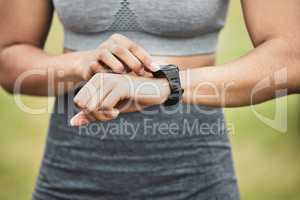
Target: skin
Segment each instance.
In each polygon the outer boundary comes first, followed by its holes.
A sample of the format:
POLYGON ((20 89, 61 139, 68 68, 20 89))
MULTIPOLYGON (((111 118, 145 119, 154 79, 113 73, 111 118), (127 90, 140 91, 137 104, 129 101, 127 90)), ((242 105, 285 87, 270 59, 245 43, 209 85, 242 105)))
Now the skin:
POLYGON ((72 124, 78 126, 96 120, 110 120, 118 116, 119 112, 127 112, 141 109, 145 106, 161 104, 168 96, 170 92, 168 86, 167 80, 151 78, 148 73, 143 71, 156 70, 157 63, 174 63, 182 66, 180 73, 181 82, 185 92, 181 102, 214 106, 230 107, 243 106, 259 103, 277 97, 277 91, 286 89, 288 94, 299 93, 300 89, 300 25, 298 21, 300 17, 300 2, 296 0, 275 0, 271 2, 258 0, 243 0, 242 5, 246 24, 252 41, 255 48, 246 55, 232 62, 219 66, 214 66, 214 59, 210 59, 212 55, 202 55, 187 57, 149 57, 145 51, 139 54, 132 50, 143 48, 121 35, 115 34, 97 49, 95 55, 90 52, 74 52, 61 55, 48 55, 42 49, 50 24, 53 9, 47 1, 31 0, 32 4, 19 0, 4 1, 0 0, 0 30, 8 30, 0 32, 0 78, 2 86, 7 90, 11 92, 18 76, 27 70, 34 69, 51 70, 54 75, 54 82, 49 86, 48 76, 30 77, 23 82, 21 93, 37 95, 56 95, 69 90, 80 81, 89 80, 74 99, 75 104, 84 111, 73 118, 72 124), (269 86, 252 96, 253 92, 258 83, 266 79, 269 86), (70 81, 74 84, 61 91, 57 88, 58 82, 70 81), (123 101, 136 105, 127 109, 122 109, 123 101), (103 73, 110 69, 117 73, 134 71, 134 73, 124 74, 103 73), (124 70, 116 62, 122 60, 124 70), (64 76, 55 74, 60 71, 64 71, 64 76), (84 67, 81 63, 88 63, 84 67), (154 88, 161 88, 158 92, 154 88), (101 64, 106 60, 105 66, 101 64), (82 72, 88 69, 88 73, 82 72), (48 91, 49 87, 54 89, 48 91), (22 10, 29 10, 23 13, 22 10), (190 70, 186 66, 191 66, 190 70), (145 83, 149 85, 144 87, 145 83))
POLYGON ((53 8, 50 1, 31 0, 31 2, 19 0, 14 0, 10 1, 0 0, 0 26, 1 30, 7 30, 0 32, 0 82, 3 88, 12 94, 17 92, 25 94, 44 96, 59 95, 64 93, 75 87, 79 83, 90 79, 95 73, 106 72, 125 73, 129 66, 133 72, 139 75, 149 76, 145 70, 152 67, 152 63, 151 56, 142 48, 127 40, 123 40, 113 35, 105 42, 99 45, 98 49, 87 51, 75 52, 71 52, 61 55, 51 55, 42 50, 49 30, 53 13, 53 8), (39 75, 33 75, 28 77, 22 81, 22 86, 20 91, 15 91, 14 88, 17 81, 21 74, 30 70, 34 72, 36 71, 40 73, 39 75), (59 88, 63 84, 65 88, 59 88), (49 83, 50 77, 52 81, 49 83), (29 12, 22 12, 26 10, 29 12))

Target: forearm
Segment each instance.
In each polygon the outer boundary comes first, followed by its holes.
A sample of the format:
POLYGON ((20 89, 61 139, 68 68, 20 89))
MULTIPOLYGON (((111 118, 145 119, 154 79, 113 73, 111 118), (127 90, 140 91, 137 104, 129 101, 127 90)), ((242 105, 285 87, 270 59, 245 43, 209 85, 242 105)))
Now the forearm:
POLYGON ((1 85, 8 91, 12 93, 20 93, 32 95, 49 96, 58 95, 67 91, 75 86, 78 82, 82 81, 74 69, 74 65, 78 64, 79 56, 76 56, 76 53, 60 55, 51 55, 36 47, 23 44, 25 45, 13 45, 2 50, 0 56, 0 77, 1 85))
POLYGON ((289 45, 281 40, 274 39, 264 43, 245 56, 233 62, 219 66, 202 68, 185 71, 181 71, 181 78, 183 87, 185 91, 183 98, 183 103, 204 104, 202 105, 229 107, 244 106, 252 104, 256 104, 274 98, 277 90, 286 89, 288 93, 300 92, 300 62, 299 53, 289 45), (258 83, 263 83, 263 89, 257 89, 258 83))

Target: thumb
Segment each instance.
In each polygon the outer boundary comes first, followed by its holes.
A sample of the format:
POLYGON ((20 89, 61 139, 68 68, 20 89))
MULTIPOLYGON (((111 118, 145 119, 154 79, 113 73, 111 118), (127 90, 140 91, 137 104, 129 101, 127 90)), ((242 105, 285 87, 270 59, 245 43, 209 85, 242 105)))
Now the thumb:
POLYGON ((155 72, 159 70, 160 70, 160 65, 162 65, 156 62, 153 62, 147 65, 146 66, 147 70, 151 72, 155 72))

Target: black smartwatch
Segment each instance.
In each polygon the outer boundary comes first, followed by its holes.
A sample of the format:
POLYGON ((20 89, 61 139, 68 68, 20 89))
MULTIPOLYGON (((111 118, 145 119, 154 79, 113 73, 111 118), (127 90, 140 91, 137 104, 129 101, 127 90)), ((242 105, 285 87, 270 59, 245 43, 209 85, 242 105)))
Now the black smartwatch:
POLYGON ((156 78, 165 78, 168 80, 170 87, 171 93, 168 98, 164 104, 165 106, 169 106, 176 105, 180 100, 182 96, 184 91, 181 87, 180 77, 179 74, 179 70, 177 66, 172 64, 168 65, 160 65, 160 70, 153 72, 153 76, 156 78))

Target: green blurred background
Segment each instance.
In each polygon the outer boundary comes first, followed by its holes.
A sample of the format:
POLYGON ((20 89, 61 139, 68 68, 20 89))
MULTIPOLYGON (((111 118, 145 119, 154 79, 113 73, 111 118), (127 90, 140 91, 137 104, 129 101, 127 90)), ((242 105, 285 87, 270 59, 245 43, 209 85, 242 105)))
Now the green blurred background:
MULTIPOLYGON (((300 105, 299 96, 295 95, 288 97, 288 128, 287 133, 281 133, 267 126, 258 119, 250 108, 246 108, 226 109, 227 122, 234 127, 234 131, 231 137, 235 162, 241 193, 242 199, 287 200, 293 200, 300 199, 300 105)), ((36 176, 37 176, 46 138, 49 114, 35 115, 30 115, 23 112, 17 108, 13 97, 7 94, 0 89, 0 168, 0 200, 11 200, 30 199, 31 193, 34 187, 36 176)), ((218 63, 224 63, 239 57, 244 54, 252 48, 248 35, 245 29, 240 6, 239 1, 231 1, 228 19, 226 26, 221 35, 218 56, 218 63)), ((46 46, 46 50, 53 53, 60 53, 62 50, 62 28, 56 16, 46 46)), ((46 106, 49 101, 52 103, 53 99, 30 97, 22 97, 26 105, 32 108, 40 108, 46 106)), ((270 102, 253 107, 256 111, 265 116, 272 118, 276 111, 274 102, 270 102)))

